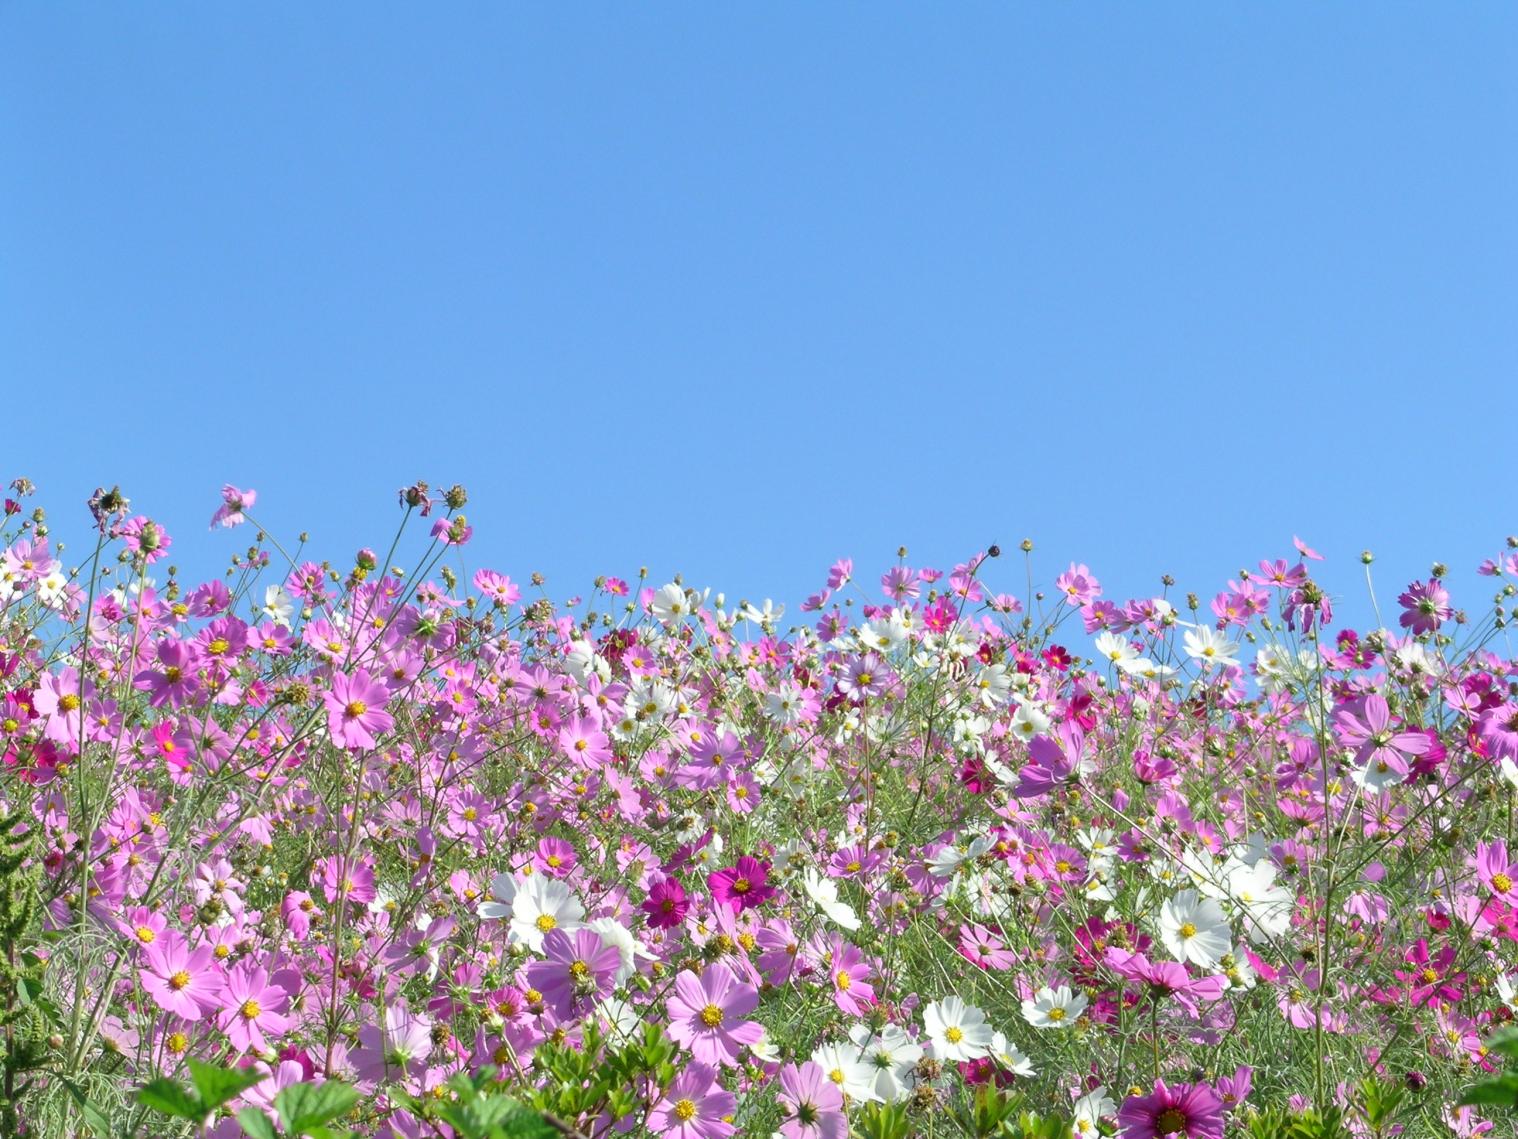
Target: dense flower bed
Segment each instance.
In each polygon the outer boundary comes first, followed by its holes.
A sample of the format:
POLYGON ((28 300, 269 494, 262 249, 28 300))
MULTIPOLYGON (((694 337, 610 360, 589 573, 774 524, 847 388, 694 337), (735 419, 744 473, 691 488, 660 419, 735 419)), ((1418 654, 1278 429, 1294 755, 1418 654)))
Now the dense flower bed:
MULTIPOLYGON (((1517 1009, 1518 851, 1512 848, 1518 709, 1505 625, 1518 554, 1481 566, 1499 592, 1471 614, 1454 610, 1441 568, 1402 591, 1388 629, 1339 630, 1309 548, 1263 561, 1208 601, 1176 593, 1116 602, 1086 565, 1071 565, 1044 593, 1000 591, 1024 570, 994 547, 944 571, 896 564, 875 581, 841 560, 787 632, 781 607, 609 576, 566 605, 490 569, 468 570, 464 492, 406 488, 401 511, 430 529, 405 571, 365 550, 343 568, 301 559, 261 532, 218 581, 181 583, 169 567, 170 536, 112 491, 90 499, 100 538, 77 574, 65 572, 20 479, 6 503, 0 582, 0 808, 12 812, 1 900, 15 930, 3 976, 6 1109, 24 1133, 469 1135, 787 1135, 1270 1135, 1317 1120, 1323 1134, 1482 1134, 1493 1125, 1455 1100, 1497 1063, 1482 1042, 1517 1009), (343 1089, 325 1123, 294 1120, 284 1088, 343 1089)), ((255 495, 227 487, 212 526, 254 529, 255 495)))

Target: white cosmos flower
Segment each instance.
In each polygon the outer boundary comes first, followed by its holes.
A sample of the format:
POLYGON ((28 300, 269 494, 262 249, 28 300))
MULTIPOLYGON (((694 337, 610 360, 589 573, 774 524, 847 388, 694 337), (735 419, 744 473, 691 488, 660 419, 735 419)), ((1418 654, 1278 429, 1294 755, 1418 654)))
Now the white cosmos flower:
POLYGON ((857 1050, 858 1058, 868 1065, 873 1074, 873 1090, 877 1098, 890 1103, 903 1099, 911 1092, 913 1070, 924 1054, 923 1048, 915 1042, 898 1026, 888 1024, 872 1035, 867 1025, 856 1023, 849 1030, 849 1038, 857 1050))
POLYGON ((1027 740, 1047 731, 1051 723, 1050 717, 1034 703, 1030 701, 1019 704, 1010 725, 1013 734, 1019 738, 1027 740))
POLYGON ((1025 1055, 999 1031, 993 1032, 989 1055, 996 1062, 1014 1075, 1030 1077, 1036 1074, 1031 1059, 1025 1055))
POLYGON ((1073 992, 1068 986, 1063 985, 1056 989, 1044 987, 1031 999, 1026 999, 1021 1002, 1022 1015, 1029 1024, 1039 1029, 1057 1029, 1070 1027, 1081 1015, 1089 1002, 1083 994, 1073 992))
POLYGON ((1163 904, 1160 917, 1161 938, 1167 949, 1178 961, 1189 961, 1206 970, 1214 969, 1223 956, 1232 951, 1231 930, 1218 903, 1210 899, 1203 899, 1194 888, 1178 892, 1163 904))
POLYGON ((516 879, 509 873, 502 873, 495 876, 491 885, 491 898, 481 903, 476 910, 479 916, 486 919, 509 919, 512 914, 512 906, 518 890, 516 879))
POLYGON ((861 1103, 881 1099, 875 1090, 875 1073, 873 1068, 860 1057, 859 1050, 851 1044, 828 1043, 817 1047, 810 1059, 818 1065, 832 1082, 839 1086, 846 1096, 861 1103))
POLYGON ((992 1031, 980 1009, 967 1004, 955 994, 925 1006, 923 1013, 924 1026, 931 1042, 934 1058, 946 1062, 970 1061, 989 1054, 992 1040, 992 1031))
POLYGON ((526 944, 535 952, 541 952, 545 934, 556 927, 568 931, 579 927, 585 912, 583 907, 564 883, 535 874, 518 889, 512 904, 511 934, 516 940, 526 944))
POLYGON ((621 959, 615 978, 616 984, 621 985, 638 972, 638 958, 651 962, 657 958, 624 926, 613 917, 600 917, 585 923, 585 927, 595 931, 605 945, 617 948, 621 959))
POLYGON ((45 605, 55 609, 61 607, 68 582, 67 576, 57 570, 53 570, 41 578, 37 584, 37 592, 39 600, 45 605))
POLYGON ((803 876, 803 886, 808 896, 828 918, 844 929, 854 931, 859 928, 860 922, 853 908, 846 903, 839 901, 837 884, 831 879, 809 868, 803 876))
POLYGON ((1174 674, 1176 670, 1171 666, 1160 664, 1146 657, 1136 657, 1131 660, 1118 662, 1118 667, 1124 672, 1129 675, 1151 680, 1162 680, 1174 674))
POLYGON ((1096 650, 1100 656, 1119 666, 1137 659, 1138 654, 1131 644, 1123 637, 1110 631, 1104 631, 1095 638, 1096 650))
POLYGON ((1237 644, 1229 641, 1211 627, 1203 625, 1187 631, 1183 637, 1183 646, 1188 655, 1205 665, 1233 663, 1238 650, 1237 644))
POLYGON ((1073 1107, 1073 1119, 1072 1136, 1076 1139, 1084 1139, 1099 1135, 1098 1122, 1102 1117, 1113 1115, 1117 1109, 1117 1104, 1107 1093, 1106 1086, 1100 1086, 1076 1101, 1073 1107))
POLYGON ((293 598, 278 584, 272 584, 265 589, 264 602, 257 612, 268 618, 275 624, 286 628, 290 627, 295 610, 293 598))
POLYGON ((659 589, 652 600, 651 609, 656 619, 666 624, 682 619, 690 613, 690 605, 685 591, 679 584, 669 583, 659 589))

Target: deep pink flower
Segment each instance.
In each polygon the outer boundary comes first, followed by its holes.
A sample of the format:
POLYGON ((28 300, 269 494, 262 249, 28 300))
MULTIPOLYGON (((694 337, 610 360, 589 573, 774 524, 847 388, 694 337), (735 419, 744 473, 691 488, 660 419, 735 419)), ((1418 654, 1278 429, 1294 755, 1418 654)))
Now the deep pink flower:
POLYGON ((767 885, 769 865, 750 856, 742 856, 737 861, 736 865, 713 873, 709 879, 709 885, 714 901, 740 912, 759 905, 775 896, 776 889, 767 885))
POLYGON ((1127 1098, 1119 1109, 1118 1117, 1121 1139, 1161 1139, 1168 1136, 1181 1136, 1185 1139, 1222 1139, 1224 1123, 1223 1103, 1206 1084, 1183 1085, 1170 1088, 1157 1079, 1153 1092, 1147 1096, 1127 1098))
POLYGON ((648 915, 647 924, 653 928, 669 928, 679 925, 684 919, 690 904, 683 887, 677 879, 664 878, 651 885, 647 899, 639 907, 648 915))

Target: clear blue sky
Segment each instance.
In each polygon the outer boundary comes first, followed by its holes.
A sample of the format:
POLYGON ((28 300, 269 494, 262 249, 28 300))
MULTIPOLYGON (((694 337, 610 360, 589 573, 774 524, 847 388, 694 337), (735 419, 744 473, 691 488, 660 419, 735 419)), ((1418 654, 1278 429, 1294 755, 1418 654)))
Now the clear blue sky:
POLYGON ((114 482, 175 533, 184 566, 212 569, 244 535, 205 531, 222 480, 258 489, 263 518, 337 560, 390 535, 397 487, 420 477, 469 487, 473 566, 547 573, 558 597, 636 567, 794 606, 844 553, 878 574, 905 542, 915 564, 949 565, 972 550, 1033 536, 1045 581, 1072 558, 1090 563, 1113 595, 1148 594, 1166 570, 1205 595, 1298 533, 1332 558, 1334 584, 1354 584, 1360 548, 1376 549, 1382 602, 1436 556, 1458 568, 1459 600, 1490 595, 1467 571, 1518 524, 1518 9, 1505 5, 602 5, 598 6, 73 4, 0 2, 0 474, 32 476, 63 535, 83 537, 88 491, 114 482))

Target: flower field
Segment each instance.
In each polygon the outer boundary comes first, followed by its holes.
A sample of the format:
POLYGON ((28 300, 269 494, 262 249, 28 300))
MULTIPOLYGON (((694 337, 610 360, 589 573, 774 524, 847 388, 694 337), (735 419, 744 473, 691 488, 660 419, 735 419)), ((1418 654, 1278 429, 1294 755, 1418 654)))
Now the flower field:
POLYGON ((1362 1137, 1514 1134, 1511 1018, 1518 1009, 1518 666, 1506 626, 1518 616, 1518 543, 1495 551, 1458 607, 1441 567, 1382 596, 1376 628, 1342 628, 1333 599, 1372 585, 1371 566, 1332 566, 1299 540, 1222 585, 1118 600, 1080 563, 1042 580, 1031 546, 979 552, 954 567, 832 565, 796 613, 629 574, 572 599, 474 565, 464 490, 402 489, 390 548, 328 564, 258 528, 256 494, 226 486, 209 535, 173 537, 114 490, 90 498, 95 540, 66 567, 28 482, 17 479, 5 498, 0 587, 0 1134, 36 1136, 757 1137, 1362 1137), (224 576, 181 581, 173 551, 190 540, 235 549, 224 576))

